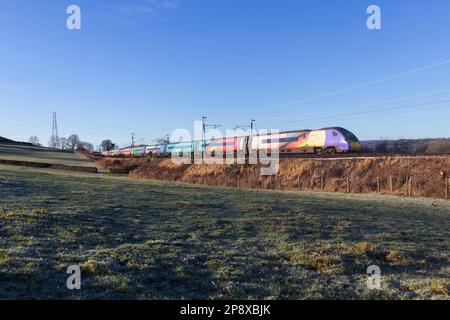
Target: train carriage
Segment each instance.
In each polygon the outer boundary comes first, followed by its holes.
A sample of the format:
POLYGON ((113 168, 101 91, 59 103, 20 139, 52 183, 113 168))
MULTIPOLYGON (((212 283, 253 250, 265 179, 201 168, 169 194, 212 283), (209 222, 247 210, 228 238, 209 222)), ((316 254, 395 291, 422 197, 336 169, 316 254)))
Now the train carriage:
POLYGON ((284 152, 288 152, 298 146, 298 148, 307 137, 311 130, 305 130, 301 131, 294 131, 274 133, 272 134, 270 133, 262 135, 257 135, 252 137, 250 145, 252 150, 255 151, 267 150, 269 152, 273 151, 284 152))
POLYGON ((332 153, 355 152, 360 150, 360 142, 354 134, 344 128, 338 127, 330 127, 317 130, 306 130, 286 131, 272 134, 270 133, 252 136, 228 137, 213 140, 172 143, 141 147, 117 149, 111 152, 110 155, 117 156, 141 156, 146 155, 169 156, 172 154, 199 154, 205 151, 209 154, 214 155, 217 153, 228 154, 232 153, 236 156, 237 152, 259 152, 264 150, 268 152, 277 151, 281 154, 286 153, 318 153, 327 152, 332 153))
POLYGON ((137 147, 133 147, 132 150, 132 155, 135 156, 143 156, 145 153, 145 146, 141 146, 137 147))
POLYGON ((317 133, 310 140, 310 144, 314 145, 316 153, 324 152, 352 152, 359 151, 360 147, 360 143, 356 136, 352 133, 344 128, 338 127, 330 127, 332 128, 327 128, 316 130, 317 133))
POLYGON ((193 142, 189 142, 171 143, 167 144, 167 148, 166 152, 169 154, 189 154, 194 153, 195 149, 195 142, 191 141, 193 142))
POLYGON ((150 146, 146 146, 145 150, 145 154, 151 156, 157 156, 161 154, 161 145, 152 145, 150 146))
POLYGON ((222 138, 214 140, 209 143, 206 148, 206 152, 211 155, 220 154, 235 154, 239 151, 245 151, 247 143, 248 137, 244 136, 245 137, 234 137, 222 138))
POLYGON ((277 150, 281 153, 315 153, 328 152, 332 153, 337 152, 359 151, 360 144, 356 136, 347 130, 339 127, 332 128, 326 128, 318 130, 307 130, 283 132, 276 134, 272 134, 260 135, 253 137, 251 144, 253 150, 265 150, 270 151, 277 150))
POLYGON ((211 145, 212 141, 213 140, 208 140, 204 141, 198 141, 194 142, 195 147, 193 148, 195 149, 194 152, 198 154, 200 154, 207 151, 208 146, 211 145))
POLYGON ((132 148, 125 148, 121 150, 121 156, 131 156, 132 154, 132 148))

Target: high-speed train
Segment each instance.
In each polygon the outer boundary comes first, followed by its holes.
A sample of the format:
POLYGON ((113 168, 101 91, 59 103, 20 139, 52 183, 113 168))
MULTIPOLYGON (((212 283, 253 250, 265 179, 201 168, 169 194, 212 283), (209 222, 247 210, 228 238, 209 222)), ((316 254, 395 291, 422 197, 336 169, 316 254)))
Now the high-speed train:
POLYGON ((160 157, 169 156, 172 154, 188 154, 205 153, 213 155, 218 154, 246 154, 263 150, 267 152, 277 151, 281 154, 286 153, 335 153, 356 152, 360 150, 360 143, 357 137, 351 132, 346 129, 339 127, 332 127, 316 130, 306 130, 286 131, 273 134, 269 133, 249 136, 231 137, 202 141, 195 141, 159 144, 155 145, 121 148, 103 152, 103 156, 120 157, 137 157, 146 155, 160 157))

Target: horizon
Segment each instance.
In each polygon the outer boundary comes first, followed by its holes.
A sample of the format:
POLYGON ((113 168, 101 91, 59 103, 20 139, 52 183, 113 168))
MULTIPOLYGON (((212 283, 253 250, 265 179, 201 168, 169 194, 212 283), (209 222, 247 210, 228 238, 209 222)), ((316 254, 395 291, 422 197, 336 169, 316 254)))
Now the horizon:
POLYGON ((121 146, 130 144, 133 131, 139 144, 152 144, 152 140, 163 137, 178 128, 185 128, 192 132, 194 121, 208 115, 208 122, 222 125, 221 129, 247 125, 256 118, 256 129, 278 129, 282 131, 306 128, 313 129, 338 126, 351 130, 360 140, 450 138, 450 71, 450 45, 447 40, 450 28, 447 22, 448 1, 436 1, 431 5, 424 1, 409 3, 405 1, 375 1, 381 8, 382 30, 369 30, 366 26, 367 8, 372 2, 359 0, 333 3, 313 1, 258 2, 254 0, 239 4, 239 11, 233 1, 166 0, 88 1, 47 1, 32 3, 20 0, 3 4, 0 19, 2 46, 0 53, 0 136, 17 141, 27 141, 29 136, 38 136, 42 144, 46 145, 52 133, 52 113, 56 111, 60 138, 77 133, 81 140, 97 145, 106 138, 121 146), (76 3, 81 9, 81 30, 68 30, 66 7, 76 3))

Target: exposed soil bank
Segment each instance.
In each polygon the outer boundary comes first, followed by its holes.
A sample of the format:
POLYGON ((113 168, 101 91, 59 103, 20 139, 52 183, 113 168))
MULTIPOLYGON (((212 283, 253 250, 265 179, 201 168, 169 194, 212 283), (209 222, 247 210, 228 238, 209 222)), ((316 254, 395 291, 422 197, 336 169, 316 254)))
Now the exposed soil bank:
POLYGON ((450 173, 450 156, 432 156, 392 157, 364 158, 318 159, 280 159, 280 166, 277 176, 260 176, 261 165, 176 165, 169 159, 132 158, 128 159, 106 158, 98 159, 97 164, 109 170, 113 173, 126 173, 135 178, 155 179, 233 187, 275 189, 315 191, 336 192, 369 193, 379 192, 384 194, 407 195, 424 197, 445 198, 446 194, 446 181, 450 173))

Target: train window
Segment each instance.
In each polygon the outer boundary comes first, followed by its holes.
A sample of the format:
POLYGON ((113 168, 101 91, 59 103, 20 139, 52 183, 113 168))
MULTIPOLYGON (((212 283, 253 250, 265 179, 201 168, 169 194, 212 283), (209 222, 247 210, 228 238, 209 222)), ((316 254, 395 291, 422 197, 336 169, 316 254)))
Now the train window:
POLYGON ((345 129, 342 129, 342 133, 344 134, 345 138, 349 140, 350 141, 358 142, 358 138, 355 135, 349 131, 345 129))
POLYGON ((272 139, 266 139, 261 142, 263 143, 283 143, 294 142, 298 140, 300 138, 296 137, 284 137, 286 138, 273 139, 273 142, 272 139))
POLYGON ((335 135, 335 137, 339 135, 336 133, 338 132, 334 131, 332 133, 334 137, 335 135))
POLYGON ((233 141, 229 142, 217 142, 210 145, 216 147, 225 146, 232 146, 238 143, 236 141, 236 143, 233 141))

